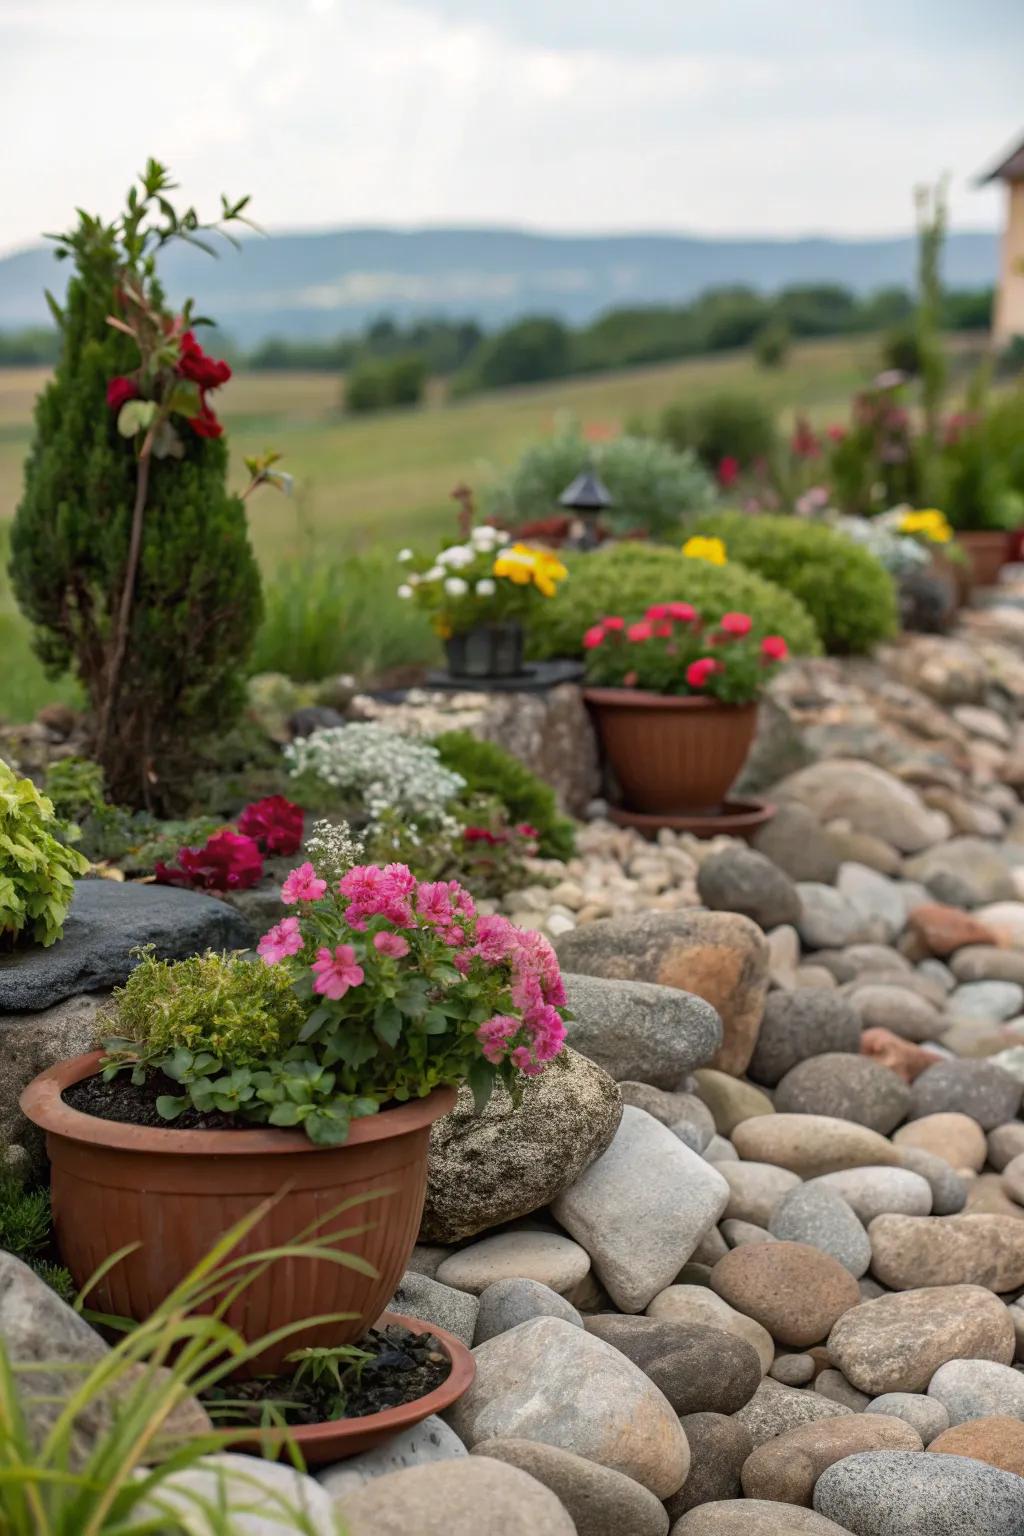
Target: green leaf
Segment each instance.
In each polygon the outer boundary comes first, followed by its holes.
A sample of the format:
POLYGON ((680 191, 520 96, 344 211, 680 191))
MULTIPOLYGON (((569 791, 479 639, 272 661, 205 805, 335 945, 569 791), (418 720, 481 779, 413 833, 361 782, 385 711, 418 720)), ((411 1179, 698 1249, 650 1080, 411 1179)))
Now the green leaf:
POLYGON ((477 1058, 468 1070, 467 1080, 473 1095, 476 1114, 482 1114, 491 1096, 493 1087, 494 1073, 490 1065, 484 1061, 477 1058))
POLYGON ((198 386, 190 381, 181 381, 175 387, 167 403, 170 412, 190 418, 195 416, 199 413, 201 406, 201 400, 198 386))
POLYGON ((375 1015, 373 1027, 375 1036, 390 1047, 395 1048, 401 1036, 403 1025, 403 1015, 395 1005, 386 1003, 379 1006, 375 1015))
POLYGON ((168 1095, 161 1095, 156 1099, 155 1106, 158 1113, 163 1119, 172 1120, 180 1116, 189 1107, 189 1101, 187 1097, 175 1097, 168 1095))
POLYGON ((289 1101, 285 1101, 274 1106, 271 1110, 268 1118, 270 1124, 281 1127, 289 1127, 299 1125, 309 1112, 309 1105, 303 1106, 289 1101))
POLYGON ((121 436, 131 438, 150 427, 157 411, 156 403, 152 401, 130 400, 121 407, 117 420, 117 429, 121 436))
POLYGON ((439 1007, 432 1007, 427 1012, 423 1020, 423 1025, 426 1035, 438 1035, 446 1033, 451 1027, 451 1018, 447 1011, 439 1007))

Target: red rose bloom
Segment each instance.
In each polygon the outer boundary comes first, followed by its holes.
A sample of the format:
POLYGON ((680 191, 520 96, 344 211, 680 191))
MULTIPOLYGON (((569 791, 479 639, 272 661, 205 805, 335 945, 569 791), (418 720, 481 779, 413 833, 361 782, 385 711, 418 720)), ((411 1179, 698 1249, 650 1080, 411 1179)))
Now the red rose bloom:
POLYGON ((744 637, 751 631, 752 621, 749 615, 737 612, 727 612, 721 618, 721 629, 727 634, 734 637, 744 637))
POLYGON ((686 680, 689 686, 697 691, 703 689, 712 675, 721 670, 721 663, 712 658, 703 658, 691 663, 686 670, 686 680))
POLYGON ((640 621, 630 625, 626 632, 629 643, 641 643, 651 639, 654 632, 652 624, 648 621, 640 621))
POLYGON ((583 645, 585 649, 593 649, 603 644, 605 637, 605 629, 599 624, 588 629, 583 636, 583 645))
POLYGON ((122 406, 129 401, 138 397, 138 386, 135 380, 127 376, 118 376, 111 379, 108 383, 106 391, 106 401, 109 408, 118 412, 122 406))
POLYGON ((761 643, 761 654, 766 660, 783 662, 788 657, 788 647, 785 639, 780 636, 766 636, 761 643))
POLYGON ((216 415, 203 398, 199 413, 195 416, 187 419, 189 424, 199 437, 211 439, 219 438, 223 432, 223 427, 216 415))
POLYGON ((690 604, 683 602, 672 602, 666 605, 668 616, 677 622, 684 623, 691 623, 697 620, 698 616, 696 609, 690 604))
POLYGON ((176 865, 170 866, 159 860, 154 871, 158 883, 221 891, 249 888, 257 883, 263 875, 263 859, 253 838, 225 830, 210 837, 202 848, 184 847, 178 852, 176 865))
POLYGON ((177 370, 180 376, 198 384, 201 391, 216 389, 228 381, 231 376, 231 368, 225 361, 214 359, 205 353, 191 330, 182 334, 177 370))
POLYGON ((303 810, 279 794, 265 798, 246 807, 238 820, 239 831, 256 842, 266 854, 289 856, 297 852, 301 845, 303 832, 303 810))
POLYGON ((717 468, 717 476, 720 486, 724 489, 731 487, 739 477, 740 467, 738 459, 732 456, 725 456, 720 461, 717 468))
POLYGON ((625 627, 625 620, 619 616, 606 616, 601 622, 604 628, 609 631, 614 632, 622 631, 625 627))

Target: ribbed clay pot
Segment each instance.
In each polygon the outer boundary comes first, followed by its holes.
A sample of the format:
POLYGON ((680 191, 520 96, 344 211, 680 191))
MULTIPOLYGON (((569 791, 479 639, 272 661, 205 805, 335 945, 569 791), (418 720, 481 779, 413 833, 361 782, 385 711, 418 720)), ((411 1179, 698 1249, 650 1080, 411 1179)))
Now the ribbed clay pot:
POLYGON ((1010 559, 1013 535, 1003 531, 966 531, 956 533, 956 541, 968 556, 969 568, 968 580, 971 587, 995 585, 1002 566, 1010 559))
POLYGON ((744 764, 757 727, 757 704, 731 705, 706 697, 672 697, 644 691, 598 687, 585 689, 584 696, 593 714, 605 754, 621 788, 626 807, 631 811, 671 815, 719 808, 744 764))
POLYGON ((140 1320, 151 1313, 236 1222, 269 1197, 287 1191, 251 1231, 235 1253, 253 1252, 285 1244, 347 1199, 359 1202, 326 1224, 317 1235, 364 1227, 337 1247, 372 1264, 376 1279, 335 1263, 307 1257, 278 1259, 250 1286, 228 1314, 228 1322, 253 1342, 283 1325, 319 1315, 350 1312, 354 1318, 297 1333, 266 1350, 251 1369, 277 1372, 287 1354, 301 1346, 352 1343, 378 1318, 397 1287, 417 1237, 425 1195, 429 1133, 433 1121, 452 1109, 455 1089, 437 1089, 427 1097, 353 1122, 347 1142, 339 1147, 316 1147, 301 1133, 273 1128, 212 1131, 154 1128, 109 1121, 79 1112, 62 1100, 63 1090, 97 1072, 101 1051, 60 1062, 35 1078, 20 1096, 22 1112, 46 1132, 55 1232, 60 1256, 79 1287, 121 1246, 137 1242, 140 1247, 116 1264, 89 1295, 91 1308, 140 1320))

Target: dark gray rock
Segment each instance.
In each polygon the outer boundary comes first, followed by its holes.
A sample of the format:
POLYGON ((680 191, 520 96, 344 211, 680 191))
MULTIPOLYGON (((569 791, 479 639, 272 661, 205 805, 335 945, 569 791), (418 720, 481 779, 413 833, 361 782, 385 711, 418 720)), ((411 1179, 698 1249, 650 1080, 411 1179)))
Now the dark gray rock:
POLYGON ((922 1176, 929 1184, 932 1194, 932 1215, 939 1216, 956 1214, 965 1208, 968 1192, 967 1182, 942 1158, 923 1149, 910 1146, 900 1146, 900 1162, 903 1167, 922 1176))
POLYGON ((473 1346, 479 1303, 476 1296, 412 1271, 407 1271, 387 1310, 418 1318, 452 1333, 468 1346, 473 1346))
POLYGON ((907 1116, 911 1090, 894 1074, 870 1058, 846 1053, 829 1052, 803 1061, 789 1071, 777 1087, 774 1100, 777 1113, 817 1114, 852 1121, 887 1136, 907 1116))
POLYGON ((1024 1478, 968 1457, 908 1451, 880 1451, 855 1454, 829 1466, 815 1484, 813 1508, 856 1536, 910 1536, 918 1532, 933 1536, 1019 1536, 1024 1529, 1024 1478))
POLYGON ((785 1194, 772 1212, 768 1230, 776 1239, 808 1244, 832 1256, 857 1279, 865 1274, 871 1262, 871 1244, 866 1231, 856 1214, 840 1195, 821 1185, 803 1184, 785 1194))
POLYGON ((931 848, 906 862, 904 874, 923 883, 938 900, 962 908, 974 908, 993 902, 1018 899, 1008 860, 1003 857, 997 844, 979 837, 959 836, 931 848))
POLYGON ((734 845, 712 854, 702 862, 698 870, 697 887, 702 902, 710 909, 739 912, 757 922, 763 930, 784 923, 796 923, 801 911, 801 903, 794 881, 763 854, 741 845, 734 845))
POLYGON ((585 1329, 627 1355, 661 1390, 677 1413, 714 1412, 732 1414, 751 1400, 762 1379, 759 1355, 750 1343, 722 1330, 709 1326, 643 1316, 631 1316, 609 1313, 586 1317, 585 1329))
POLYGON ((561 1295, 539 1281, 523 1278, 509 1278, 493 1282, 480 1293, 473 1344, 478 1345, 534 1317, 541 1316, 559 1317, 579 1327, 583 1327, 583 1320, 578 1311, 561 1295))
POLYGON ((710 1060, 722 1043, 722 1023, 714 1008, 702 999, 675 988, 636 981, 620 981, 584 975, 564 974, 570 1017, 566 1027, 568 1045, 599 1065, 615 1079, 637 1079, 665 1089, 676 1088, 689 1072, 710 1060))
POLYGON ((915 1081, 910 1091, 909 1118, 914 1119, 941 1112, 960 1112, 975 1120, 986 1131, 1013 1119, 1021 1106, 1022 1084, 1001 1068, 988 1061, 963 1059, 944 1061, 926 1069, 915 1081))
POLYGON ((696 1095, 685 1092, 669 1092, 645 1083, 625 1080, 618 1083, 623 1102, 644 1110, 674 1131, 676 1135, 695 1151, 703 1154, 715 1134, 715 1122, 710 1110, 696 1095))
POLYGON ((754 1448, 801 1424, 814 1420, 844 1416, 853 1411, 809 1390, 787 1386, 766 1376, 762 1381, 750 1402, 739 1410, 737 1417, 750 1434, 754 1448))
POLYGON ((794 881, 833 884, 838 874, 840 859, 830 835, 812 813, 799 803, 780 804, 773 819, 752 838, 753 847, 768 858, 794 881))
POLYGON ((718 1413, 702 1412, 682 1416, 681 1422, 691 1449, 691 1470, 683 1488, 667 1500, 665 1507, 674 1522, 689 1510, 712 1501, 740 1498, 740 1470, 754 1446, 749 1431, 735 1418, 718 1413))
POLYGON ((97 880, 78 881, 62 939, 49 948, 35 946, 0 955, 0 1029, 4 1014, 46 1009, 78 994, 107 990, 124 983, 137 961, 131 951, 151 943, 158 958, 176 959, 207 951, 247 948, 255 935, 247 922, 231 906, 206 895, 169 886, 97 880))
POLYGON ((849 1001, 835 992, 823 988, 769 993, 754 1053, 747 1074, 756 1082, 773 1087, 795 1066, 805 1059, 828 1052, 858 1052, 861 1028, 857 1013, 849 1001))
POLYGON ((522 1101, 517 1108, 505 1090, 497 1086, 483 1114, 476 1114, 471 1090, 463 1087, 452 1112, 435 1122, 431 1132, 426 1200, 420 1235, 425 1243, 453 1243, 546 1206, 606 1150, 617 1130, 623 1109, 616 1084, 598 1065, 568 1048, 541 1075, 526 1081, 522 1101))

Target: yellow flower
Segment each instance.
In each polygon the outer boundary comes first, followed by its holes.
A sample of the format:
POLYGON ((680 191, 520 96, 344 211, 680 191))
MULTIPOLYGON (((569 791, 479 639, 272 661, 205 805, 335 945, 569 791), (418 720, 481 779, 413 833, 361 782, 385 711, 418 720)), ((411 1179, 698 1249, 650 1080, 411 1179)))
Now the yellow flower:
POLYGON ((507 579, 518 585, 527 585, 532 582, 545 597, 554 596, 559 582, 569 573, 558 557, 546 550, 518 543, 509 549, 503 550, 497 557, 492 568, 494 576, 507 579))
POLYGON ((721 566, 727 564, 727 552, 725 543, 718 537, 693 536, 686 541, 682 548, 682 552, 685 557, 693 559, 700 559, 712 564, 721 566))
POLYGON ((950 541, 953 535, 953 531, 944 514, 939 509, 925 509, 917 511, 909 511, 902 518, 899 525, 901 532, 911 535, 920 533, 933 542, 945 543, 950 541))

